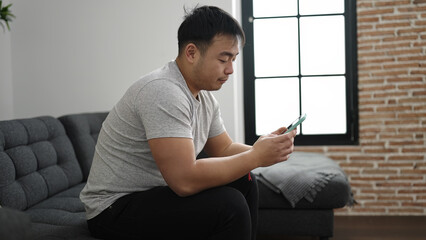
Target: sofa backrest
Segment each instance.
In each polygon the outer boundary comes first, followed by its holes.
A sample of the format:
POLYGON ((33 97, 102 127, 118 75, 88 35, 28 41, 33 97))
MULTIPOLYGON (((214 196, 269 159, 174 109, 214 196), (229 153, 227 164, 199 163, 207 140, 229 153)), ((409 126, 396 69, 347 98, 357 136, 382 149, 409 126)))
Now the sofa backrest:
POLYGON ((59 118, 65 128, 66 132, 72 143, 78 160, 83 172, 83 180, 86 181, 90 170, 97 140, 103 122, 107 116, 109 112, 95 112, 97 113, 92 113, 72 114, 63 116, 59 118))
POLYGON ((58 119, 47 116, 34 118, 0 121, 0 205, 20 210, 24 210, 49 197, 81 182, 83 178, 73 147, 62 125, 58 119))

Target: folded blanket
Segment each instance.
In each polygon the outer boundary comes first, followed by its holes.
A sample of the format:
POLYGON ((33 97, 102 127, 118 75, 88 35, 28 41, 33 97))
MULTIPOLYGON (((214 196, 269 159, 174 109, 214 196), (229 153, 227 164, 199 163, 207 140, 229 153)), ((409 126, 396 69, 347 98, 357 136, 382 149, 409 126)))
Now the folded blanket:
POLYGON ((257 179, 274 191, 283 195, 290 203, 293 208, 294 208, 297 202, 303 198, 304 198, 310 202, 313 202, 318 192, 320 192, 328 183, 332 178, 338 175, 343 175, 346 177, 342 169, 331 159, 321 154, 316 153, 294 152, 288 160, 268 167, 254 169, 253 173, 257 175, 257 179))

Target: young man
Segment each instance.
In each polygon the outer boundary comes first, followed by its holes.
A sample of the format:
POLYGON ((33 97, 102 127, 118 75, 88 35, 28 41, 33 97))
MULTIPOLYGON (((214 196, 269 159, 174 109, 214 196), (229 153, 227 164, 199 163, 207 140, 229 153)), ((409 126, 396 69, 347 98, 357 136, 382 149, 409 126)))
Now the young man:
POLYGON ((293 150, 293 141, 296 134, 295 130, 287 134, 280 134, 285 127, 261 138, 252 146, 232 142, 223 125, 217 101, 209 91, 219 90, 233 72, 233 62, 239 53, 239 42, 244 43, 244 34, 238 22, 220 8, 204 6, 194 9, 185 19, 178 30, 179 52, 178 57, 161 68, 143 77, 129 88, 123 97, 114 107, 103 124, 98 140, 92 166, 87 183, 81 194, 81 199, 86 207, 89 229, 94 237, 109 239, 250 239, 256 238, 258 192, 256 182, 250 171, 258 167, 271 165, 288 159, 293 150), (196 160, 196 156, 203 150, 211 157, 196 160))

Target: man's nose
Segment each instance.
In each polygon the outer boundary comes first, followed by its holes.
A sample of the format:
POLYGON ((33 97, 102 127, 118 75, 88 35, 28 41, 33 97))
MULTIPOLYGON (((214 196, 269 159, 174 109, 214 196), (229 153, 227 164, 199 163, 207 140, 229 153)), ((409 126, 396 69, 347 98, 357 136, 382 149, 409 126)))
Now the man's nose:
POLYGON ((228 63, 225 69, 225 73, 226 75, 230 75, 232 74, 234 70, 233 69, 233 62, 229 62, 231 63, 228 63))

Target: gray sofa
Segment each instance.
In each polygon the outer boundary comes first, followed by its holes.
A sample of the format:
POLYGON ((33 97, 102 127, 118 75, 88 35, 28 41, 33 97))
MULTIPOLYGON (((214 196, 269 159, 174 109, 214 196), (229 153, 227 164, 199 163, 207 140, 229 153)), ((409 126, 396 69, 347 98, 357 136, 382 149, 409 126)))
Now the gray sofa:
MULTIPOLYGON (((92 239, 87 228, 83 204, 79 199, 79 194, 85 184, 89 172, 97 138, 102 123, 107 115, 107 112, 74 114, 56 118, 48 116, 4 121, 0 121, 0 206, 0 239, 92 239)), ((301 236, 316 236, 323 240, 333 235, 333 209, 343 207, 351 200, 349 183, 344 175, 334 177, 317 195, 313 202, 302 199, 294 207, 283 197, 260 182, 259 238, 267 239, 270 235, 301 236)))

